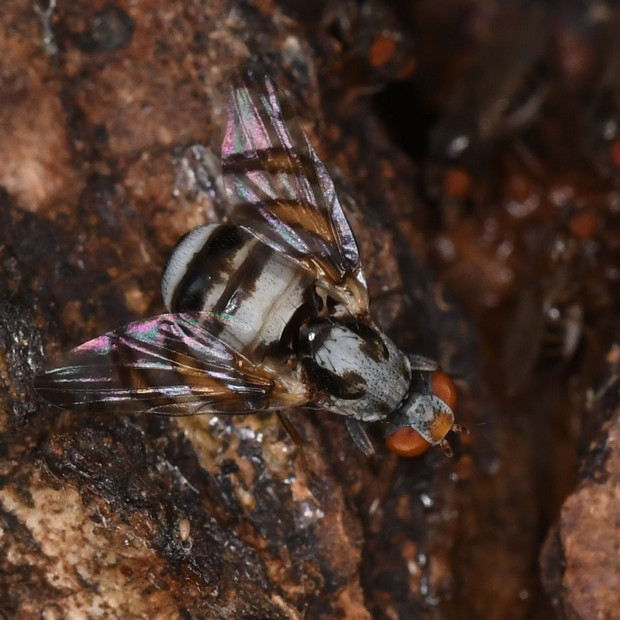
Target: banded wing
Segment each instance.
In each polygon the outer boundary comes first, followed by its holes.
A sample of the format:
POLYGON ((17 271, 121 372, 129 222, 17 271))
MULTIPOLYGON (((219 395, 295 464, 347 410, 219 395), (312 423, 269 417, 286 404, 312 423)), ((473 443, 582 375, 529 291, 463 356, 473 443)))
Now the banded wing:
POLYGON ((287 99, 280 100, 274 83, 270 78, 247 69, 238 69, 233 75, 227 127, 222 147, 222 170, 232 221, 246 227, 264 243, 293 260, 309 273, 354 315, 368 315, 368 294, 356 242, 337 196, 333 182, 326 168, 297 122, 287 99))
POLYGON ((217 326, 217 319, 202 313, 166 314, 135 322, 84 343, 69 354, 66 365, 38 375, 35 380, 35 389, 46 400, 60 407, 94 410, 113 410, 121 413, 146 411, 163 415, 186 415, 208 413, 251 413, 300 405, 308 399, 305 389, 292 377, 282 379, 274 373, 255 365, 211 333, 217 326))

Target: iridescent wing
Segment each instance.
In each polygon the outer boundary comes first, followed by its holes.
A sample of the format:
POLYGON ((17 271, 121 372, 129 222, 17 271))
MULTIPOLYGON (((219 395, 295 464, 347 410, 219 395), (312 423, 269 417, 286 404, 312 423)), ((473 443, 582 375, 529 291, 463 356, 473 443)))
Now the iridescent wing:
POLYGON ((368 294, 356 242, 337 196, 333 182, 326 168, 295 119, 293 109, 285 98, 279 98, 275 85, 270 78, 247 69, 239 69, 233 75, 227 127, 222 147, 222 170, 232 221, 246 227, 264 243, 294 261, 311 274, 332 296, 343 304, 352 315, 368 315, 368 294))
POLYGON ((283 378, 270 371, 256 365, 221 341, 216 334, 220 327, 217 320, 203 313, 166 314, 135 322, 87 342, 70 352, 65 365, 38 375, 35 380, 35 389, 46 400, 58 406, 74 409, 107 410, 124 413, 145 411, 163 415, 185 415, 209 413, 251 413, 301 405, 308 400, 305 388, 292 377, 283 378))

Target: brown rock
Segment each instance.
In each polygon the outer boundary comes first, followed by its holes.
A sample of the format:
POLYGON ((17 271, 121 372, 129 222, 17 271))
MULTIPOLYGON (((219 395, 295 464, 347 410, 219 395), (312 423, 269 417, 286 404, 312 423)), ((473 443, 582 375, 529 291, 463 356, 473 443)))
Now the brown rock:
POLYGON ((620 193, 617 183, 617 109, 618 17, 614 8, 530 10, 531 3, 411 2, 209 2, 57 2, 4 0, 0 14, 0 608, 8 617, 333 618, 549 618, 555 614, 539 582, 540 545, 566 499, 554 540, 559 551, 546 547, 545 582, 560 584, 566 613, 588 618, 611 608, 616 591, 609 552, 618 492, 614 421, 591 455, 604 477, 586 472, 574 496, 579 444, 602 427, 616 403, 594 417, 584 408, 584 395, 595 383, 619 309, 620 193), (370 430, 379 454, 370 461, 357 452, 339 419, 326 413, 293 416, 305 440, 305 460, 274 418, 270 417, 165 419, 57 412, 36 400, 30 386, 43 342, 48 361, 60 361, 64 350, 117 326, 162 311, 158 279, 170 249, 183 232, 221 216, 217 185, 209 180, 225 122, 228 70, 240 63, 253 63, 290 91, 302 122, 331 170, 360 244, 376 316, 403 349, 436 357, 458 379, 458 420, 472 432, 454 441, 457 458, 451 462, 434 450, 415 460, 399 460, 384 448, 380 428, 370 430), (580 212, 596 213, 597 226, 574 227, 580 212), (579 319, 569 339, 563 320, 570 308, 579 319), (516 310, 523 297, 534 299, 521 321, 516 310), (508 378, 519 373, 518 387, 508 396, 508 378), (507 347, 508 333, 523 346, 507 347), (461 171, 456 186, 449 170, 461 171))

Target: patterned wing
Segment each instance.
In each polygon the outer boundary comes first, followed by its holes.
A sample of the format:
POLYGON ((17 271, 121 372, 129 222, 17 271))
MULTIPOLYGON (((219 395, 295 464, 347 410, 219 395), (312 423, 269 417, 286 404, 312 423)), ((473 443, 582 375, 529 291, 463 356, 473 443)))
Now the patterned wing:
POLYGON ((308 398, 304 388, 292 377, 282 379, 274 373, 255 365, 212 334, 218 329, 217 321, 205 313, 167 314, 135 322, 87 342, 71 351, 65 366, 50 370, 35 377, 35 388, 44 399, 58 406, 75 409, 110 410, 121 413, 146 411, 164 415, 188 415, 200 413, 251 413, 304 404, 308 398))
POLYGON ((273 249, 287 256, 313 275, 333 296, 344 304, 352 314, 368 314, 368 294, 356 242, 337 196, 333 182, 326 168, 295 119, 291 106, 285 98, 279 99, 274 83, 270 78, 247 69, 239 69, 233 75, 227 128, 222 147, 222 167, 225 187, 230 206, 230 216, 233 221, 248 228, 253 234, 273 249))

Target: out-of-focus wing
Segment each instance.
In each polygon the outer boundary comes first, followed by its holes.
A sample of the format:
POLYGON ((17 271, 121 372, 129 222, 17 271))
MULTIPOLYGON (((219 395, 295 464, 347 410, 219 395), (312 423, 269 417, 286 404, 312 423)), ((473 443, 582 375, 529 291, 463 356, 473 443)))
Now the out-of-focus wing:
POLYGON ((292 377, 281 378, 272 372, 256 365, 217 338, 218 321, 205 313, 167 314, 132 323, 87 342, 70 352, 65 365, 38 375, 35 380, 35 389, 46 400, 55 405, 74 409, 105 410, 123 413, 144 411, 164 415, 185 415, 209 413, 251 413, 304 404, 308 398, 304 387, 292 377))
POLYGON ((337 196, 333 182, 326 168, 297 122, 289 102, 284 97, 280 98, 271 78, 247 69, 239 69, 233 74, 227 128, 222 147, 222 167, 231 220, 246 227, 263 242, 293 260, 306 270, 354 315, 368 314, 368 294, 356 242, 337 196))

